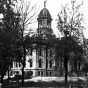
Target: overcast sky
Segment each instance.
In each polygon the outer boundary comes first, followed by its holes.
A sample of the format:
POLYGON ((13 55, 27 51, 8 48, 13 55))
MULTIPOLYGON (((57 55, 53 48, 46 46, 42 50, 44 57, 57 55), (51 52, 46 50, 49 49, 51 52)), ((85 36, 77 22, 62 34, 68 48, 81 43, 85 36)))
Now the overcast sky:
MULTIPOLYGON (((61 10, 61 5, 65 6, 63 5, 68 4, 68 5, 70 9, 71 1, 72 0, 47 0, 46 7, 49 11, 51 15, 53 20, 52 23, 52 28, 57 35, 57 30, 56 25, 57 27, 57 22, 55 20, 58 18, 57 15, 61 10)), ((83 0, 83 4, 80 9, 80 12, 84 14, 84 16, 85 24, 84 24, 86 28, 86 30, 84 32, 85 37, 88 38, 88 10, 87 12, 88 8, 88 0, 83 0)), ((37 6, 40 6, 38 14, 44 7, 44 0, 32 0, 33 4, 37 3, 37 6), (36 2, 35 3, 35 1, 36 1, 36 2)), ((76 1, 77 4, 81 3, 82 0, 76 0, 77 2, 76 1)), ((38 26, 36 22, 35 26, 32 26, 36 29, 38 26)))
MULTIPOLYGON (((58 35, 56 25, 57 27, 57 23, 56 19, 58 19, 57 15, 61 10, 61 6, 63 5, 64 7, 67 3, 70 9, 71 4, 71 0, 47 0, 46 5, 46 7, 49 11, 51 15, 53 20, 52 21, 52 28, 54 31, 56 35, 58 35)), ((83 0, 83 3, 83 4, 80 9, 80 12, 83 13, 85 22, 84 21, 84 25, 86 29, 84 32, 84 35, 87 39, 88 37, 88 0, 83 0)), ((37 15, 38 15, 40 11, 44 8, 44 0, 30 0, 32 1, 31 6, 35 5, 36 4, 37 4, 37 8, 39 8, 37 15)), ((38 24, 36 21, 36 23, 31 25, 33 27, 31 28, 37 29, 38 28, 38 24)), ((82 1, 82 0, 76 0, 77 5, 81 3, 82 1)), ((26 1, 30 1, 28 0, 23 0, 26 1)))

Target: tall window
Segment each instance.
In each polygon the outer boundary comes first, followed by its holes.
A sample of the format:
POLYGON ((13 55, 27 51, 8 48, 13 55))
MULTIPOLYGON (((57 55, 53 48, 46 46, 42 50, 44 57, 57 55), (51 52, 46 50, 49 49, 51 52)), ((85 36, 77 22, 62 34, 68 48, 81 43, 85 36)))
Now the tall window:
POLYGON ((42 59, 39 59, 38 64, 39 62, 39 68, 42 68, 42 62, 43 64, 42 59))
POLYGON ((38 76, 43 76, 44 75, 43 71, 38 71, 38 76))
POLYGON ((33 49, 31 47, 30 51, 30 55, 32 55, 33 49))
POLYGON ((40 76, 40 71, 38 71, 38 76, 40 76))
POLYGON ((52 60, 49 61, 50 68, 52 68, 52 60))
POLYGON ((31 68, 33 65, 33 60, 31 58, 29 61, 30 65, 31 68))
POLYGON ((41 71, 41 76, 43 76, 43 71, 41 71))
POLYGON ((39 56, 43 56, 43 49, 39 49, 39 56))
POLYGON ((33 71, 30 71, 30 76, 34 75, 33 74, 33 71))

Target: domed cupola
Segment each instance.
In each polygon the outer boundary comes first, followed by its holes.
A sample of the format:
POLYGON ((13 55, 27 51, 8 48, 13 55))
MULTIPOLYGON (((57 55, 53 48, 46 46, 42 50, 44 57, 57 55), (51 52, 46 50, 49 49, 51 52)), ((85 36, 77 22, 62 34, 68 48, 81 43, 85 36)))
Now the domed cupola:
POLYGON ((37 19, 38 21, 38 27, 37 31, 38 29, 38 34, 42 36, 42 37, 46 37, 54 35, 53 34, 53 32, 51 26, 52 18, 50 14, 50 13, 46 7, 46 1, 44 1, 44 7, 40 12, 37 19))
POLYGON ((45 18, 43 19, 48 19, 52 20, 51 16, 47 8, 43 8, 40 12, 39 16, 38 14, 38 19, 45 18))

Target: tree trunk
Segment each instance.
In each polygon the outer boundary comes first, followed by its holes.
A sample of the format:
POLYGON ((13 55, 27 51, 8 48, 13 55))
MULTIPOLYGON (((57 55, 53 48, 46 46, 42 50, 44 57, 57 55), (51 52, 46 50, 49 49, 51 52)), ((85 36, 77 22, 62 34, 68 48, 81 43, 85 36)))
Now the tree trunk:
POLYGON ((2 60, 3 60, 1 55, 1 51, 0 53, 0 57, 1 61, 0 59, 1 64, 0 62, 1 66, 0 72, 1 70, 0 74, 1 72, 1 78, 0 82, 2 85, 3 81, 4 74, 3 71, 3 64, 2 60))
POLYGON ((22 86, 24 86, 24 65, 22 68, 22 86))
POLYGON ((66 57, 64 61, 65 73, 65 82, 67 85, 68 79, 68 59, 66 57))
MULTIPOLYGON (((74 63, 75 73, 77 74, 77 61, 75 56, 74 63)), ((78 76, 79 75, 77 75, 77 76, 78 76)))
POLYGON ((47 64, 48 66, 47 58, 47 54, 48 54, 47 50, 48 50, 46 46, 46 77, 47 75, 47 64))
POLYGON ((3 88, 3 81, 4 75, 2 71, 1 74, 1 82, 0 82, 1 84, 1 88, 3 88))
POLYGON ((25 66, 26 54, 25 45, 23 43, 23 53, 24 51, 23 56, 23 62, 22 66, 23 64, 22 71, 22 86, 24 86, 24 74, 25 76, 24 71, 25 66))
POLYGON ((67 85, 68 79, 68 75, 67 66, 65 69, 65 82, 67 85))
POLYGON ((8 71, 8 84, 9 82, 9 69, 8 71))
POLYGON ((1 83, 3 83, 3 80, 4 76, 2 72, 1 77, 1 83))

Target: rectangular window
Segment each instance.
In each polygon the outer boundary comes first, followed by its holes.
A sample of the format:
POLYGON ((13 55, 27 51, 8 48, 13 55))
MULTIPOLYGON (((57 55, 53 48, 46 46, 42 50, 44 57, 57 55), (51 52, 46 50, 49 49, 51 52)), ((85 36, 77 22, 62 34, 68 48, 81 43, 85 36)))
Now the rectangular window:
POLYGON ((30 62, 30 67, 32 67, 32 64, 30 62))
POLYGON ((41 76, 43 76, 43 71, 41 71, 41 76))
POLYGON ((50 67, 51 69, 52 67, 52 60, 49 61, 50 67))
POLYGON ((40 71, 38 71, 38 76, 40 76, 40 71))
POLYGON ((31 47, 30 51, 30 55, 32 55, 33 49, 31 47))
POLYGON ((39 66, 39 68, 42 68, 42 62, 41 58, 38 62, 39 66))
POLYGON ((33 75, 33 71, 30 71, 30 75, 32 76, 33 75))

